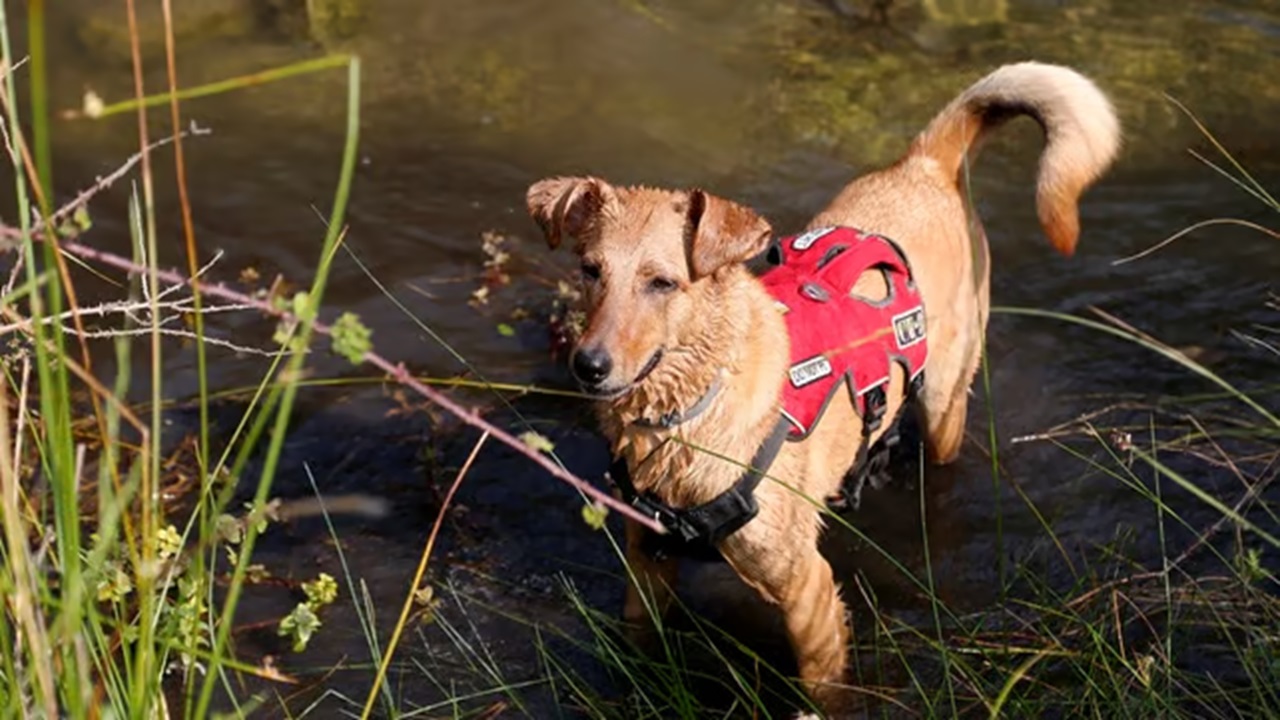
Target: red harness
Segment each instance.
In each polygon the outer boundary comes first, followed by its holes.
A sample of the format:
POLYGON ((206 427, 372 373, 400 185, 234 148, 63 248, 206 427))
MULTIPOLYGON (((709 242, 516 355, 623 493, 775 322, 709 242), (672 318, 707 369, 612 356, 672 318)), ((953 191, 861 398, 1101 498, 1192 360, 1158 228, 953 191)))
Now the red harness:
MULTIPOLYGON (((759 512, 754 492, 786 439, 801 440, 811 432, 840 386, 847 384, 857 411, 863 419, 863 432, 851 484, 842 489, 836 506, 856 505, 861 485, 887 463, 896 436, 892 430, 883 435, 869 457, 868 437, 880 425, 886 405, 885 392, 893 362, 901 363, 910 378, 909 392, 917 387, 928 355, 923 305, 904 254, 887 238, 843 227, 822 229, 783 239, 770 250, 770 261, 776 266, 760 277, 786 317, 791 347, 791 365, 782 396, 782 414, 738 482, 705 504, 675 509, 650 492, 636 492, 625 457, 618 456, 608 472, 625 500, 642 513, 659 521, 667 529, 667 535, 647 534, 642 548, 655 557, 689 555, 711 558, 719 557, 718 543, 750 521, 759 512), (860 276, 872 268, 883 273, 890 290, 882 303, 849 294, 860 276)), ((679 418, 659 424, 664 427, 683 421, 679 418)))
POLYGON ((785 315, 791 346, 791 365, 782 395, 782 413, 790 424, 789 440, 801 440, 811 433, 840 386, 846 384, 868 434, 878 426, 885 407, 885 393, 893 362, 901 364, 911 382, 917 381, 925 366, 928 354, 923 303, 903 252, 889 239, 844 227, 818 229, 783 239, 770 250, 770 261, 776 265, 760 278, 785 315), (889 289, 888 297, 880 302, 852 294, 853 285, 865 271, 874 269, 882 271, 889 289))

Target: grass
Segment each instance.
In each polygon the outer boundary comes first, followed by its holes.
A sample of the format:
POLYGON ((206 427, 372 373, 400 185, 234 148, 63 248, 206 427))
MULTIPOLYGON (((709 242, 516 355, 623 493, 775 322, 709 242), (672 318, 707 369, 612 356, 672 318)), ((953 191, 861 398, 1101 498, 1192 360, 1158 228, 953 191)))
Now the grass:
MULTIPOLYGON (((549 593, 559 610, 555 619, 514 609, 523 590, 514 579, 472 567, 449 581, 437 554, 441 529, 482 445, 524 447, 517 439, 456 405, 444 405, 481 433, 460 468, 443 468, 433 480, 448 487, 413 578, 394 606, 382 605, 344 549, 339 525, 323 511, 338 571, 288 585, 298 605, 269 622, 298 647, 328 631, 333 613, 350 611, 367 656, 308 673, 324 691, 302 695, 298 660, 273 661, 237 652, 238 620, 247 589, 266 581, 254 549, 271 524, 273 489, 299 394, 309 388, 382 382, 388 378, 308 378, 307 364, 326 335, 333 351, 374 367, 437 402, 437 386, 484 390, 529 434, 537 430, 508 395, 574 396, 560 389, 494 384, 460 355, 472 378, 418 378, 375 355, 358 320, 320 321, 330 271, 339 256, 360 262, 345 244, 344 219, 359 143, 361 66, 357 57, 328 57, 181 90, 170 40, 167 91, 148 95, 136 70, 135 98, 92 108, 76 121, 136 112, 140 155, 129 211, 133 258, 114 258, 82 244, 90 225, 80 214, 93 193, 62 209, 54 208, 42 3, 33 1, 27 16, 31 53, 22 66, 12 54, 10 15, 0 6, 5 138, 13 170, 18 227, 4 229, 15 271, 0 300, 4 323, 12 326, 0 384, 0 714, 6 717, 245 717, 265 709, 290 717, 492 717, 504 713, 622 718, 780 717, 807 704, 778 645, 756 629, 684 604, 663 621, 656 651, 641 653, 585 581, 621 589, 627 571, 569 564, 549 593), (209 387, 205 311, 228 299, 223 286, 204 280, 183 167, 182 103, 317 71, 346 70, 346 133, 314 275, 306 291, 249 308, 279 319, 278 346, 260 383, 250 388, 209 387), (186 452, 193 477, 182 508, 166 500, 175 452, 164 414, 181 400, 165 395, 162 321, 181 282, 160 264, 154 205, 155 141, 148 108, 167 108, 183 231, 188 287, 199 376, 199 428, 186 452), (111 340, 116 375, 100 381, 81 316, 69 261, 121 276, 125 302, 150 309, 150 322, 111 340), (243 409, 229 433, 215 440, 210 407, 233 395, 243 409), (527 662, 514 670, 494 623, 519 633, 527 662), (144 403, 126 403, 139 366, 152 368, 151 393, 144 403), (326 687, 327 678, 356 676, 359 693, 326 687), (23 103, 14 75, 29 70, 30 100, 23 103), (249 489, 248 506, 232 506, 236 490, 249 489)), ((1280 423, 1266 395, 1248 391, 1115 317, 1080 318, 1022 308, 996 308, 1023 321, 1066 323, 1180 365, 1216 391, 1196 397, 1130 401, 1042 434, 1080 474, 1125 488, 1148 504, 1160 551, 1140 558, 1133 528, 1091 548, 1073 548, 1004 466, 991 410, 986 441, 993 481, 998 588, 978 605, 947 598, 929 539, 935 530, 925 481, 917 479, 922 557, 905 559, 845 517, 827 514, 832 533, 849 534, 907 590, 913 610, 876 595, 884 582, 860 573, 846 584, 845 597, 856 613, 852 693, 877 716, 1251 717, 1280 715, 1280 610, 1272 559, 1280 548, 1272 484, 1280 461, 1280 423), (1009 523, 1016 512, 1036 523, 1039 549, 1008 555, 1009 523), (1192 507, 1208 508, 1215 520, 1206 527, 1186 517, 1192 507)), ((1226 164, 1205 161, 1256 200, 1280 212, 1273 197, 1214 141, 1226 164)), ((1275 330, 1261 327, 1241 339, 1275 353, 1275 330)), ((557 457, 523 449, 548 472, 570 479, 557 457)), ((620 558, 616 522, 603 537, 620 558)))

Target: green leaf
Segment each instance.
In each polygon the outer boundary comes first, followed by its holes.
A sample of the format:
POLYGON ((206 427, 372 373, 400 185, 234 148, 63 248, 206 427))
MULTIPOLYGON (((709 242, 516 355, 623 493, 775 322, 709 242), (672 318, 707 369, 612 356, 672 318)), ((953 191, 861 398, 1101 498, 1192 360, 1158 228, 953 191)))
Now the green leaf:
POLYGON ((297 323, 294 319, 286 317, 280 319, 273 335, 273 341, 280 345, 284 349, 292 351, 299 351, 301 348, 300 338, 296 336, 295 331, 297 327, 297 323))
POLYGON ((245 576, 247 581, 254 584, 262 583, 271 577, 270 571, 263 565, 259 563, 255 563, 247 566, 245 576))
POLYGON ((291 613, 280 621, 278 632, 279 636, 290 637, 294 640, 293 648, 294 652, 301 652, 305 649, 311 638, 321 625, 321 621, 312 608, 308 603, 304 602, 298 604, 291 613))
POLYGON ((336 598, 338 593, 338 586, 334 578, 326 573, 321 573, 315 580, 303 583, 302 588, 308 599, 308 603, 316 610, 333 602, 336 598))
POLYGON ((178 554, 182 547, 182 537, 176 527, 171 524, 160 530, 157 535, 157 554, 162 559, 167 559, 178 554))
POLYGON ((594 530, 601 530, 604 528, 606 519, 608 515, 608 508, 598 501, 582 506, 582 517, 585 523, 594 530))
POLYGON ((233 516, 224 513, 218 516, 215 527, 215 533, 218 539, 229 544, 238 544, 242 541, 243 535, 243 528, 241 522, 233 516))
POLYGON ((126 572, 114 563, 110 563, 106 570, 106 576, 97 583, 97 597, 99 601, 109 601, 114 604, 120 604, 133 590, 132 580, 126 572))
POLYGON ((504 337, 511 337, 515 335, 515 330, 509 323, 499 323, 497 326, 497 332, 504 337))
POLYGON ((254 504, 250 502, 245 502, 244 506, 248 511, 245 522, 252 525, 257 533, 261 534, 267 530, 271 517, 271 513, 269 508, 265 507, 260 510, 254 508, 254 504))
POLYGON ((291 312, 299 319, 307 319, 310 311, 309 300, 309 294, 305 291, 299 291, 293 297, 291 303, 291 312))
POLYGON ((330 329, 332 344, 332 348, 335 353, 344 357, 354 364, 358 364, 362 362, 366 354, 372 350, 371 337, 372 331, 363 324, 357 315, 348 312, 342 314, 333 324, 330 329))
POLYGON ((72 217, 72 221, 81 233, 88 231, 92 226, 92 221, 86 205, 81 205, 73 211, 72 217))
POLYGON ((535 431, 528 431, 521 434, 519 438, 523 443, 534 450, 547 453, 551 453, 554 449, 554 444, 547 438, 543 435, 535 431))

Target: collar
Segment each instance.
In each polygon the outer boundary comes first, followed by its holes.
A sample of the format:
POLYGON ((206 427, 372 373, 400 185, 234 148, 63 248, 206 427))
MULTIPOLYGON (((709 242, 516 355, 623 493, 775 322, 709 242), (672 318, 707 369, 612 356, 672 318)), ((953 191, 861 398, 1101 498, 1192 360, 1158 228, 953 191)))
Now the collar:
POLYGON ((639 493, 633 483, 625 457, 620 455, 615 459, 606 476, 615 484, 624 500, 642 513, 657 520, 664 529, 663 534, 647 534, 641 548, 655 558, 688 555, 710 560, 719 557, 718 544, 755 517, 759 508, 753 492, 769 470, 784 444, 790 425, 780 416, 736 483, 708 502, 687 508, 675 508, 663 502, 651 492, 639 493))
POLYGON ((693 419, 707 410, 715 398, 723 388, 724 370, 718 370, 707 390, 695 404, 683 412, 675 410, 662 414, 656 419, 651 419, 641 416, 631 423, 636 426, 649 429, 668 429, 693 419))

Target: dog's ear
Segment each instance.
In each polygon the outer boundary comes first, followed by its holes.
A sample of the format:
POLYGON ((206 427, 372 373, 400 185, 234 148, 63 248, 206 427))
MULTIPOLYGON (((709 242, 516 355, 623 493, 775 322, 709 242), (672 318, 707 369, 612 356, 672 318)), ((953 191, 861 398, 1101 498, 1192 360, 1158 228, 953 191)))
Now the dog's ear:
POLYGON ((554 177, 541 180, 528 187, 526 199, 529 214, 540 226, 551 249, 557 249, 564 235, 579 237, 588 226, 598 215, 613 195, 612 188, 602 180, 592 177, 554 177))
POLYGON ((765 249, 772 234, 772 228, 766 220, 749 208, 699 190, 689 192, 688 224, 688 244, 690 265, 694 279, 709 275, 728 264, 744 262, 765 249))

